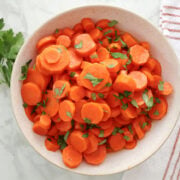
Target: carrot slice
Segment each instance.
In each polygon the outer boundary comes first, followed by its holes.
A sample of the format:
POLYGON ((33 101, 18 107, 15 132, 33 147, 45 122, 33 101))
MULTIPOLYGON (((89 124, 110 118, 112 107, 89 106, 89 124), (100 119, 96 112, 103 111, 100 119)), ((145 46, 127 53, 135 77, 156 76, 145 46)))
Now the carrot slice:
POLYGON ((145 67, 143 67, 140 71, 146 75, 148 82, 148 86, 151 86, 153 84, 154 80, 154 78, 149 69, 145 67))
POLYGON ((155 63, 155 67, 152 72, 152 74, 155 74, 161 76, 162 70, 161 65, 158 60, 154 59, 155 63))
POLYGON ((25 113, 27 117, 30 121, 34 122, 34 117, 35 119, 36 115, 34 112, 32 115, 33 107, 34 106, 27 106, 25 109, 24 107, 25 113))
POLYGON ((68 36, 68 37, 72 38, 72 37, 74 34, 75 33, 71 28, 67 27, 63 29, 63 34, 68 36))
POLYGON ((51 120, 49 116, 47 115, 41 115, 40 118, 39 123, 41 127, 45 129, 49 129, 51 125, 51 120))
POLYGON ((115 72, 113 73, 117 73, 120 69, 120 65, 118 61, 114 59, 107 59, 103 61, 102 60, 101 64, 105 65, 109 72, 111 73, 115 72))
POLYGON ((38 121, 34 123, 33 127, 33 131, 37 134, 42 135, 46 135, 48 131, 48 129, 45 129, 41 126, 39 121, 38 121))
POLYGON ((137 44, 137 45, 132 46, 130 49, 130 54, 132 58, 132 62, 136 65, 141 65, 145 64, 148 60, 149 56, 149 54, 148 50, 143 47, 142 46, 137 44))
POLYGON ((149 58, 148 60, 144 65, 145 68, 148 68, 150 72, 154 70, 156 65, 156 60, 153 58, 149 58))
POLYGON ((134 138, 132 133, 129 131, 127 127, 126 127, 122 128, 122 129, 124 137, 126 140, 126 142, 131 142, 135 139, 132 138, 134 138))
POLYGON ((54 124, 49 130, 47 134, 49 136, 56 136, 58 134, 58 130, 54 124))
POLYGON ((112 119, 110 119, 104 122, 101 122, 97 125, 101 127, 101 129, 107 129, 111 127, 113 123, 112 119))
POLYGON ((104 61, 102 60, 109 59, 110 58, 110 54, 108 50, 106 48, 102 47, 101 47, 97 49, 97 54, 99 58, 99 61, 104 61))
POLYGON ((129 77, 130 75, 134 80, 136 84, 136 88, 135 91, 139 91, 145 89, 147 86, 148 81, 146 75, 139 71, 132 71, 129 73, 129 77))
POLYGON ((147 42, 142 42, 139 44, 149 51, 150 49, 150 44, 147 42))
POLYGON ((83 124, 85 123, 81 116, 81 114, 82 106, 87 103, 87 101, 83 99, 77 102, 75 102, 75 112, 73 118, 74 120, 80 123, 84 123, 83 124))
POLYGON ((55 124, 56 128, 61 132, 63 133, 66 132, 72 128, 72 126, 71 121, 65 121, 67 122, 63 121, 59 121, 61 122, 55 124))
POLYGON ((112 135, 108 138, 108 142, 110 146, 110 148, 114 151, 118 151, 124 148, 125 144, 126 144, 125 140, 121 134, 119 133, 114 134, 116 135, 112 135))
POLYGON ((74 70, 78 69, 81 65, 83 59, 82 58, 82 57, 77 55, 74 49, 75 48, 69 48, 68 50, 70 58, 70 62, 67 68, 70 70, 74 70))
POLYGON ((114 91, 110 91, 108 97, 107 95, 107 99, 106 100, 110 107, 113 108, 118 107, 120 104, 120 100, 115 97, 119 95, 118 93, 114 91))
POLYGON ((96 29, 91 30, 89 33, 93 40, 96 41, 102 38, 103 34, 102 33, 99 29, 95 28, 96 29))
POLYGON ((107 152, 106 151, 106 147, 103 145, 101 145, 101 147, 100 145, 96 151, 89 154, 84 154, 84 158, 85 160, 88 164, 97 165, 101 164, 104 160, 106 156, 107 152))
POLYGON ((81 34, 75 37, 74 42, 74 46, 76 51, 80 56, 85 57, 89 55, 96 50, 96 45, 95 43, 89 34, 84 34, 86 33, 82 34, 81 34))
POLYGON ((60 148, 59 145, 58 145, 56 140, 52 138, 46 138, 45 141, 45 145, 47 150, 55 152, 56 151, 60 148))
POLYGON ((138 114, 137 113, 136 108, 132 106, 132 105, 128 103, 128 107, 125 109, 121 109, 121 115, 122 113, 123 117, 128 117, 126 118, 132 119, 136 117, 137 117, 138 114))
POLYGON ((139 122, 138 118, 134 120, 132 124, 135 131, 137 135, 138 139, 142 139, 144 136, 145 135, 139 124, 139 122))
POLYGON ((75 33, 79 33, 77 32, 83 33, 84 30, 82 24, 80 23, 78 23, 74 25, 73 29, 75 33))
POLYGON ((60 35, 56 40, 56 44, 58 45, 62 45, 66 47, 66 48, 70 47, 71 43, 71 40, 69 36, 64 35, 60 35))
POLYGON ((159 85, 160 81, 162 81, 162 77, 158 75, 153 75, 153 81, 148 85, 152 88, 157 89, 158 87, 158 83, 159 85))
POLYGON ((74 149, 72 146, 67 146, 67 147, 63 149, 62 156, 62 157, 64 164, 71 168, 75 168, 80 165, 80 164, 82 160, 82 154, 74 149))
POLYGON ((39 86, 32 82, 28 82, 28 83, 23 84, 21 88, 21 93, 23 101, 29 105, 35 105, 39 102, 41 101, 42 97, 42 93, 39 87, 39 86))
POLYGON ((66 122, 67 121, 71 121, 74 115, 75 111, 75 106, 73 102, 69 100, 65 100, 61 102, 59 106, 59 115, 62 120, 66 122))
POLYGON ((57 80, 53 85, 53 94, 56 99, 61 99, 67 96, 70 90, 70 85, 68 81, 62 80, 57 80))
POLYGON ((104 115, 103 108, 102 109, 101 104, 93 102, 89 102, 85 104, 82 107, 81 112, 81 116, 85 122, 96 124, 97 124, 102 120, 104 115))
POLYGON ((41 110, 45 112, 45 113, 51 117, 55 116, 57 113, 59 109, 59 103, 58 103, 56 98, 54 97, 53 92, 54 91, 48 90, 47 89, 47 94, 44 94, 43 101, 46 102, 44 106, 41 106, 41 110))
POLYGON ((160 103, 156 103, 149 112, 150 113, 148 113, 151 119, 158 120, 162 119, 166 114, 167 112, 168 104, 165 98, 161 97, 159 97, 160 103))
POLYGON ((72 86, 69 93, 69 98, 74 101, 76 102, 84 98, 85 96, 85 89, 83 87, 77 86, 72 86))
POLYGON ((132 35, 128 33, 124 33, 122 36, 122 40, 126 43, 129 48, 137 44, 138 43, 132 35))
POLYGON ((85 154, 89 154, 95 152, 98 148, 98 139, 94 134, 90 133, 89 134, 87 138, 88 140, 88 146, 86 150, 84 152, 85 154))
POLYGON ((110 118, 111 114, 111 110, 109 106, 107 105, 109 104, 103 103, 100 104, 104 112, 104 114, 102 120, 102 121, 106 121, 110 118))
POLYGON ((114 118, 120 115, 121 111, 120 112, 120 107, 119 106, 115 108, 111 108, 111 117, 114 118))
POLYGON ((165 95, 166 96, 172 94, 173 90, 173 89, 172 85, 168 82, 163 82, 163 90, 159 90, 158 88, 158 93, 161 95, 165 95))
POLYGON ((126 142, 125 149, 134 149, 135 148, 137 144, 137 140, 134 139, 132 142, 126 142))
POLYGON ((96 24, 96 28, 100 27, 100 28, 104 29, 104 28, 108 27, 108 23, 111 22, 107 19, 103 19, 99 20, 96 24))
POLYGON ((70 133, 69 138, 69 142, 73 147, 75 149, 79 152, 83 152, 87 150, 88 145, 88 141, 86 137, 85 139, 83 136, 83 132, 79 131, 72 131, 74 132, 70 133))
POLYGON ((93 23, 92 19, 88 18, 83 18, 81 21, 81 23, 83 27, 86 32, 89 32, 95 28, 95 24, 93 23))

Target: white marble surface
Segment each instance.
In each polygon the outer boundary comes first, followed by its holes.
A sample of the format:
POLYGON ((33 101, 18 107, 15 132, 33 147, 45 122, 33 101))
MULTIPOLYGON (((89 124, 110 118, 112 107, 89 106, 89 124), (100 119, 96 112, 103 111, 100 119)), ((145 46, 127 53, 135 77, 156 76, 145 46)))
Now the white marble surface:
MULTIPOLYGON (((64 179, 68 180, 72 179, 76 180, 97 180, 107 180, 111 179, 116 180, 120 180, 121 175, 117 174, 109 176, 93 177, 84 176, 68 172, 58 168, 52 165, 36 153, 23 136, 18 127, 12 113, 9 89, 3 86, 0 86, 0 173, 1 171, 0 179, 5 180, 49 180, 64 179)), ((4 17, 7 27, 12 27, 16 32, 21 31, 27 37, 46 20, 61 12, 71 8, 91 4, 106 4, 122 7, 130 10, 142 16, 150 21, 155 25, 158 26, 159 18, 159 12, 160 0, 127 0, 125 1, 119 0, 52 0, 54 1, 47 0, 0 0, 0 17, 4 17)), ((134 177, 133 173, 140 173, 144 170, 146 166, 150 166, 152 163, 158 163, 158 160, 154 156, 138 167, 131 170, 126 174, 126 177, 134 177)), ((155 180, 159 180, 158 171, 150 168, 149 177, 153 172, 157 173, 155 180)), ((138 180, 144 180, 144 177, 139 176, 138 180)), ((129 178, 124 178, 128 180, 129 178)))

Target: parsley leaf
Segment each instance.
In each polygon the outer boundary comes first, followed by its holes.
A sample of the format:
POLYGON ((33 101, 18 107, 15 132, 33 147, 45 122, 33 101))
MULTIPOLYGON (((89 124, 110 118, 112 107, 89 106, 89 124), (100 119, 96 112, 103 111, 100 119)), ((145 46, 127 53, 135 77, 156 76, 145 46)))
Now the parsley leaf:
POLYGON ((111 56, 116 59, 119 58, 123 59, 127 59, 128 58, 127 55, 119 52, 111 52, 111 56))
POLYGON ((59 29, 56 29, 55 32, 55 34, 59 33, 59 29))
POLYGON ((157 103, 161 103, 160 99, 156 97, 155 98, 155 102, 157 103))
POLYGON ((41 114, 44 115, 47 113, 44 111, 43 110, 41 114))
POLYGON ((113 20, 109 22, 108 25, 110 27, 116 26, 115 25, 119 22, 117 20, 113 20))
POLYGON ((56 88, 55 87, 54 91, 56 95, 57 96, 61 96, 61 95, 63 92, 66 86, 66 84, 62 84, 64 85, 60 88, 62 89, 56 88))
POLYGON ((155 115, 159 115, 159 111, 158 110, 154 111, 153 115, 154 114, 155 115))
POLYGON ((121 134, 124 133, 124 132, 121 128, 118 132, 121 134))
POLYGON ((100 93, 98 93, 98 95, 100 98, 104 98, 104 94, 100 93))
POLYGON ((112 43, 112 38, 108 36, 105 37, 108 39, 109 43, 112 43))
POLYGON ((84 121, 88 124, 92 123, 90 122, 92 121, 88 118, 84 118, 84 121))
POLYGON ((92 93, 91 96, 91 97, 95 102, 96 100, 96 93, 92 93))
POLYGON ((103 29, 101 27, 97 26, 96 28, 100 30, 101 32, 103 29))
POLYGON ((81 136, 85 138, 86 138, 90 135, 87 133, 86 133, 81 136))
POLYGON ((76 72, 71 72, 70 75, 71 79, 72 78, 75 76, 76 72))
POLYGON ((106 66, 109 68, 114 68, 115 66, 115 64, 110 64, 106 66))
POLYGON ((100 132, 98 136, 99 137, 104 137, 104 130, 100 130, 100 132))
POLYGON ((123 94, 121 93, 120 92, 118 96, 114 94, 113 96, 118 99, 121 100, 124 98, 123 94))
POLYGON ((84 77, 84 79, 86 79, 90 80, 93 86, 94 87, 104 80, 105 79, 100 78, 96 78, 96 77, 89 73, 87 73, 84 77))
POLYGON ((68 137, 70 133, 70 131, 67 131, 65 135, 64 136, 64 141, 67 142, 68 137))
POLYGON ((127 65, 131 64, 132 60, 130 59, 129 58, 125 65, 122 66, 127 70, 127 65))
POLYGON ((67 111, 66 114, 68 117, 72 118, 72 116, 71 112, 67 111))
POLYGON ((164 89, 164 81, 159 81, 158 87, 159 91, 163 91, 164 89))
POLYGON ((81 49, 83 45, 83 41, 80 41, 78 45, 77 43, 74 47, 77 49, 81 49))
POLYGON ((106 35, 112 32, 112 30, 107 30, 109 31, 104 32, 104 35, 106 35))
POLYGON ((129 130, 132 135, 133 133, 132 126, 130 125, 128 125, 128 130, 129 130))
POLYGON ((149 124, 147 122, 143 122, 143 123, 141 127, 143 130, 145 127, 146 126, 149 124))
POLYGON ((128 135, 127 137, 126 134, 123 138, 127 141, 130 139, 128 135))
POLYGON ((89 57, 92 59, 98 58, 98 55, 96 54, 94 54, 89 57))
POLYGON ((63 135, 59 135, 57 142, 57 143, 60 147, 61 151, 62 150, 67 146, 67 144, 64 139, 64 136, 63 135))
POLYGON ((109 83, 109 82, 105 84, 105 87, 111 87, 112 85, 112 83, 109 83))
POLYGON ((126 98, 127 96, 127 98, 133 93, 129 91, 124 91, 124 93, 123 93, 126 98))
POLYGON ((25 80, 27 78, 27 74, 29 65, 30 64, 32 60, 29 60, 25 65, 21 67, 21 74, 22 74, 20 78, 18 79, 21 80, 25 80))
POLYGON ((120 129, 121 128, 115 127, 112 133, 112 135, 116 135, 120 129))
POLYGON ((120 38, 120 41, 122 45, 121 47, 123 48, 127 48, 128 47, 126 43, 120 38))
POLYGON ((103 44, 103 42, 99 40, 98 42, 101 44, 103 44))
POLYGON ((139 107, 135 99, 133 99, 132 98, 131 103, 134 107, 139 108, 139 107))
POLYGON ((127 103, 123 103, 121 107, 121 109, 126 110, 128 108, 128 104, 127 103))
POLYGON ((148 112, 151 108, 152 108, 154 104, 153 97, 149 98, 147 94, 147 91, 149 90, 145 90, 142 95, 142 97, 147 107, 148 112))
POLYGON ((23 103, 23 107, 25 108, 29 106, 25 103, 23 103))
POLYGON ((102 140, 102 141, 98 143, 98 145, 102 145, 106 143, 107 141, 107 139, 106 139, 102 140))

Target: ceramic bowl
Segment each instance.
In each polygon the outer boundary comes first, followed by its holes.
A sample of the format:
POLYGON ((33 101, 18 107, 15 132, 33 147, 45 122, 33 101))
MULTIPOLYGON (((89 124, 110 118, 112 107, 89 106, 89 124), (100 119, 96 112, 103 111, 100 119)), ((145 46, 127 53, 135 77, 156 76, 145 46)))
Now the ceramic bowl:
POLYGON ((106 6, 86 6, 73 9, 60 14, 45 23, 36 31, 32 35, 24 44, 17 57, 13 70, 11 82, 11 89, 12 105, 16 120, 22 132, 33 148, 42 156, 50 162, 61 168, 67 169, 74 172, 87 175, 104 175, 116 173, 124 171, 136 166, 144 161, 155 153, 166 140, 172 131, 176 123, 178 117, 180 106, 180 73, 179 66, 177 58, 172 48, 162 34, 151 24, 148 21, 137 15, 121 8, 106 6), (105 18, 110 19, 115 19, 119 22, 118 27, 123 30, 131 33, 140 41, 148 41, 151 46, 151 54, 160 61, 163 71, 162 73, 164 78, 172 84, 174 88, 174 93, 168 97, 168 102, 169 106, 167 115, 161 120, 153 123, 151 131, 147 133, 144 139, 140 141, 135 149, 131 150, 121 150, 123 151, 108 154, 106 160, 101 165, 97 166, 88 165, 87 163, 83 162, 79 167, 72 169, 67 168, 63 163, 60 151, 54 153, 54 152, 47 151, 44 145, 44 137, 38 135, 32 132, 32 123, 27 119, 22 105, 23 103, 21 96, 21 86, 22 82, 19 79, 21 72, 21 66, 25 64, 30 59, 34 59, 36 55, 36 42, 42 37, 51 34, 56 28, 71 27, 76 23, 77 23, 84 17, 89 17, 96 21, 97 20, 105 18))

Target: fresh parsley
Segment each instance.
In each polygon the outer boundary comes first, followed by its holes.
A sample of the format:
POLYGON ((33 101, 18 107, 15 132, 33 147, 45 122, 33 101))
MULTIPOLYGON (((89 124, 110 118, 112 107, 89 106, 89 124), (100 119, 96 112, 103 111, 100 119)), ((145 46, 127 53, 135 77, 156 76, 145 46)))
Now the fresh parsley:
POLYGON ((29 106, 25 103, 23 103, 23 107, 25 108, 29 106))
POLYGON ((84 121, 88 124, 92 123, 90 122, 92 121, 88 118, 84 118, 84 121))
POLYGON ((107 139, 105 139, 101 141, 97 144, 99 145, 102 145, 106 143, 107 141, 107 139))
POLYGON ((91 96, 92 100, 96 101, 96 93, 91 93, 91 96))
POLYGON ((81 136, 85 138, 86 138, 90 135, 87 133, 86 133, 81 136))
POLYGON ((61 95, 63 92, 66 86, 66 84, 62 84, 64 85, 60 88, 62 89, 56 88, 55 87, 54 92, 56 96, 61 96, 61 95))
POLYGON ((100 30, 101 32, 103 29, 101 27, 97 26, 96 28, 100 30))
POLYGON ((139 108, 139 107, 135 99, 133 99, 132 98, 131 103, 134 107, 139 108))
POLYGON ((70 75, 71 79, 72 78, 75 76, 76 72, 71 72, 70 75))
POLYGON ((104 31, 104 35, 106 35, 113 32, 111 31, 113 30, 109 30, 105 32, 104 31))
POLYGON ((28 69, 29 65, 32 61, 32 60, 31 58, 28 62, 27 61, 25 65, 21 67, 21 78, 20 76, 19 80, 25 80, 27 77, 28 69))
POLYGON ((87 73, 84 77, 84 79, 86 79, 90 80, 91 84, 92 82, 93 87, 94 87, 104 80, 105 79, 99 78, 98 78, 89 73, 87 73))
POLYGON ((147 107, 147 111, 148 111, 152 108, 154 104, 153 97, 149 98, 149 96, 147 94, 148 90, 147 89, 143 92, 142 97, 147 107))
POLYGON ((100 130, 100 132, 98 136, 99 137, 104 137, 104 130, 100 130))
POLYGON ((132 62, 131 58, 130 60, 129 58, 125 65, 122 66, 127 70, 127 65, 131 64, 132 62))
POLYGON ((127 135, 123 136, 123 138, 127 141, 130 139, 129 136, 125 136, 127 135))
POLYGON ((83 41, 80 41, 78 45, 77 43, 74 47, 77 49, 81 49, 83 46, 83 41))
POLYGON ((145 127, 146 126, 149 124, 147 122, 143 122, 143 123, 141 127, 143 130, 145 127))
POLYGON ((128 125, 128 130, 129 130, 132 135, 133 133, 132 126, 130 125, 128 125))
POLYGON ((61 151, 62 150, 67 146, 66 140, 65 142, 64 137, 63 135, 59 135, 57 142, 57 143, 60 147, 61 151))
POLYGON ((98 95, 100 98, 104 98, 104 94, 100 93, 98 93, 98 95))
POLYGON ((159 81, 158 87, 159 91, 163 91, 164 89, 164 81, 159 81))
POLYGON ((160 99, 156 97, 155 98, 155 102, 157 103, 161 103, 160 99))
POLYGON ((108 25, 110 27, 116 26, 115 25, 119 22, 117 20, 113 20, 109 22, 108 25))
POLYGON ((109 83, 109 82, 105 84, 105 87, 111 87, 112 85, 112 83, 109 83))
POLYGON ((119 58, 123 59, 127 59, 128 58, 127 55, 119 52, 111 52, 111 56, 116 59, 119 58))
MULTIPOLYGON (((121 109, 126 110, 128 107, 128 103, 123 103, 121 107, 121 109)), ((123 101, 122 100, 122 102, 123 102, 123 101)))
POLYGON ((159 115, 159 111, 158 110, 154 111, 153 115, 154 114, 155 115, 159 115))
POLYGON ((110 68, 110 69, 115 67, 115 64, 108 64, 107 67, 110 68))
POLYGON ((71 112, 67 111, 66 114, 68 117, 72 118, 72 116, 71 112))
POLYGON ((95 59, 99 57, 98 56, 97 54, 94 54, 90 56, 91 59, 95 59))
POLYGON ((67 131, 65 135, 64 136, 64 141, 67 142, 68 137, 70 133, 70 131, 67 131))

